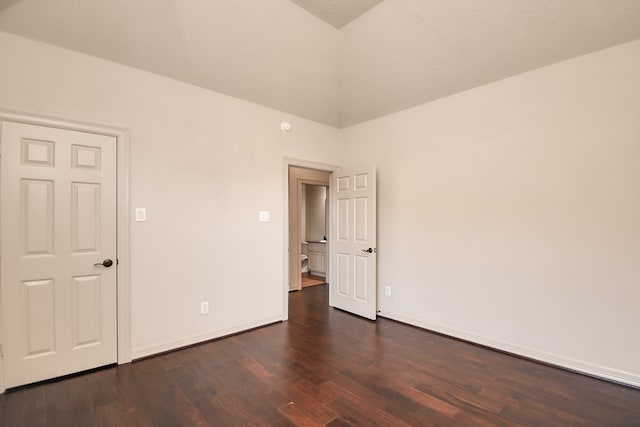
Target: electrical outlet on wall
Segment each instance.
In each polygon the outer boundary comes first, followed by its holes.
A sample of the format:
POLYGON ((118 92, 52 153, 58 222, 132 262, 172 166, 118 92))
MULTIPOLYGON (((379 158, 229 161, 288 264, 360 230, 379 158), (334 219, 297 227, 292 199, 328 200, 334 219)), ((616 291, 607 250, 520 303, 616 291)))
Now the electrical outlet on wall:
POLYGON ((200 314, 207 314, 209 311, 209 302, 207 301, 202 301, 200 307, 200 314))
POLYGON ((385 296, 391 296, 391 286, 387 285, 388 286, 385 286, 384 290, 385 296))

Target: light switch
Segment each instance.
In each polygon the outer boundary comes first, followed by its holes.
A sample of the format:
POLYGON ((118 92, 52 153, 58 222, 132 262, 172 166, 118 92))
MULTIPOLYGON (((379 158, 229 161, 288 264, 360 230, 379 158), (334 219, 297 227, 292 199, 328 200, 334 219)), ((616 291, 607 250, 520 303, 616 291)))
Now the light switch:
POLYGON ((146 208, 136 208, 135 215, 136 221, 139 222, 145 222, 146 220, 146 208))
POLYGON ((268 211, 260 211, 259 214, 259 221, 262 222, 269 222, 270 220, 270 212, 268 211))

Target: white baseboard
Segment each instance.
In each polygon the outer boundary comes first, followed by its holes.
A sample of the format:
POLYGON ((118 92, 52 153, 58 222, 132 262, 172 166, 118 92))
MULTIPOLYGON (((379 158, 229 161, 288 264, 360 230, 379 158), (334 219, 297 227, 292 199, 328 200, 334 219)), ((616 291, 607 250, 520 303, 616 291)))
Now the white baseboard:
POLYGON ((4 384, 4 362, 3 357, 4 356, 0 355, 0 394, 3 394, 6 390, 4 384))
POLYGON ((386 311, 379 311, 378 316, 394 320, 464 340, 549 364, 587 375, 630 386, 640 389, 640 375, 590 363, 560 355, 521 346, 452 328, 427 322, 386 311))
POLYGON ((269 324, 282 321, 281 316, 274 316, 243 324, 236 325, 218 330, 204 332, 175 340, 158 343, 132 349, 132 360, 141 358, 195 344, 237 333, 269 324))

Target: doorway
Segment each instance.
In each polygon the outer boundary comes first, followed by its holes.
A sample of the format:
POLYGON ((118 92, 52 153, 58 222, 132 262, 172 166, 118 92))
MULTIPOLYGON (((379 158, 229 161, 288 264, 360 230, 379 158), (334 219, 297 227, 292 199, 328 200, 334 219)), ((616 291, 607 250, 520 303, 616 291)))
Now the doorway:
POLYGON ((329 222, 328 211, 328 192, 330 173, 325 171, 294 166, 289 166, 288 170, 289 218, 289 291, 302 290, 302 274, 309 276, 313 275, 319 279, 326 276, 328 272, 327 241, 326 236, 329 222))
POLYGON ((299 168, 306 173, 323 175, 322 182, 309 182, 310 184, 325 185, 326 175, 329 174, 329 231, 326 242, 326 259, 327 289, 329 289, 329 305, 375 321, 377 306, 376 189, 377 185, 376 168, 374 164, 356 167, 330 166, 317 163, 284 158, 283 172, 284 194, 285 213, 284 217, 285 231, 284 259, 283 320, 288 320, 288 306, 289 292, 293 289, 300 289, 296 282, 300 276, 299 221, 290 221, 297 213, 300 183, 299 179, 290 173, 293 167, 299 168))
POLYGON ((298 200, 300 220, 300 228, 299 232, 301 251, 301 284, 302 288, 326 283, 328 254, 326 248, 328 229, 328 185, 320 185, 303 183, 301 192, 298 200))
MULTIPOLYGON (((307 189, 304 185, 326 187, 325 233, 321 237, 325 237, 329 232, 331 222, 330 215, 330 202, 329 198, 330 188, 330 177, 332 172, 338 168, 336 166, 296 159, 285 158, 283 166, 283 181, 285 185, 285 226, 285 252, 283 306, 283 320, 288 320, 288 302, 290 290, 302 290, 302 244, 303 240, 302 236, 301 193, 307 189)), ((331 265, 328 258, 328 254, 330 242, 326 241, 323 245, 327 254, 324 260, 324 281, 328 283, 331 265)), ((315 255, 312 264, 315 272, 317 259, 315 255)), ((318 241, 326 239, 319 238, 318 241)))

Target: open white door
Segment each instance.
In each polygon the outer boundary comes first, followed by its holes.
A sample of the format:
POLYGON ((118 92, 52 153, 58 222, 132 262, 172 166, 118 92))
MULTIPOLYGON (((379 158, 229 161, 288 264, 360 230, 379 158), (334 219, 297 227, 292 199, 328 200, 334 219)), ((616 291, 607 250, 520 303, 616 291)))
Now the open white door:
POLYGON ((114 137, 10 122, 1 122, 2 155, 1 188, 1 273, 2 325, 5 383, 6 387, 13 387, 114 363, 117 359, 116 310, 116 142, 114 137))
POLYGON ((333 173, 331 179, 331 199, 332 213, 330 247, 330 305, 372 320, 376 319, 377 298, 376 243, 376 171, 374 165, 367 168, 341 168, 333 173))

